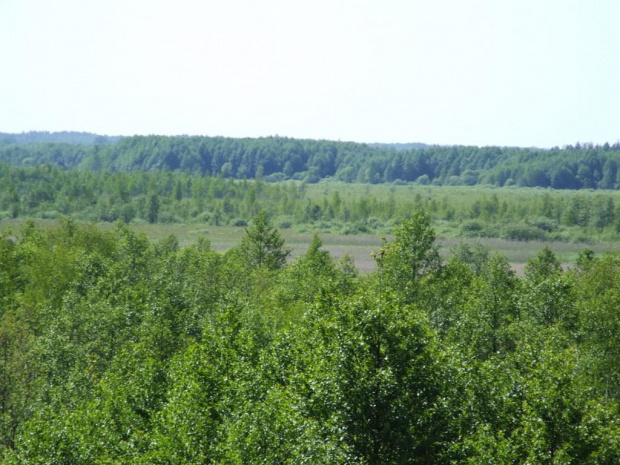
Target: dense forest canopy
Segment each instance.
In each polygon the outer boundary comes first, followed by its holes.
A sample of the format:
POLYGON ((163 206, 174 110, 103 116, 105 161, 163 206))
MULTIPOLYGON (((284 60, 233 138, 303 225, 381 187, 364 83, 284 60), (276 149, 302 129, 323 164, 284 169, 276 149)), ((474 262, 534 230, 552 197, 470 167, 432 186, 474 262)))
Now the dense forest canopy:
POLYGON ((37 133, 22 135, 3 135, 0 139, 0 160, 13 165, 26 166, 50 164, 67 169, 120 172, 135 171, 181 171, 242 179, 261 177, 268 181, 301 180, 311 183, 329 179, 350 183, 408 183, 446 185, 467 185, 486 184, 498 186, 550 187, 557 189, 617 189, 620 185, 620 144, 609 145, 578 144, 548 150, 531 148, 452 146, 426 146, 422 144, 369 144, 276 137, 256 138, 136 136, 101 140, 89 134, 56 133, 44 137, 37 133))
POLYGON ((64 219, 53 229, 38 229, 32 222, 0 238, 0 464, 194 464, 221 463, 404 464, 557 463, 610 464, 620 463, 620 329, 617 316, 620 291, 620 257, 615 253, 598 256, 584 248, 575 266, 566 271, 547 247, 527 263, 523 277, 516 276, 504 259, 481 247, 458 246, 449 261, 439 257, 428 215, 415 211, 375 254, 377 272, 359 277, 349 258, 334 261, 316 234, 306 253, 287 264, 288 249, 266 213, 260 210, 238 245, 224 254, 213 251, 206 236, 182 250, 174 235, 153 243, 120 222, 112 232, 64 219))

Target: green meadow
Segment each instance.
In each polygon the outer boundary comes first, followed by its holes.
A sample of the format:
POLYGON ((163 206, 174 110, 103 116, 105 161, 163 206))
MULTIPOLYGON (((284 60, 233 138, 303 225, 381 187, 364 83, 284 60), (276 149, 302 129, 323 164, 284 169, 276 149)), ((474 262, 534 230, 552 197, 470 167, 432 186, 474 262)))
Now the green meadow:
MULTIPOLYGON (((445 234, 438 233, 437 241, 444 259, 450 257, 452 249, 461 244, 473 245, 480 244, 489 249, 490 253, 495 253, 506 257, 516 271, 521 272, 525 263, 535 255, 547 244, 562 263, 569 267, 575 260, 579 252, 586 248, 593 250, 597 255, 620 247, 620 242, 579 242, 557 241, 517 241, 498 238, 475 238, 458 236, 458 227, 439 226, 445 234)), ((286 246, 292 250, 291 257, 295 258, 305 253, 312 240, 314 232, 318 232, 323 242, 323 246, 334 258, 339 259, 346 255, 351 256, 360 272, 367 273, 375 271, 375 261, 370 255, 381 247, 384 238, 390 242, 394 237, 388 233, 348 234, 334 233, 304 225, 280 230, 286 242, 286 246)), ((237 245, 245 233, 245 227, 201 225, 197 224, 160 224, 138 223, 130 226, 139 233, 143 233, 153 242, 161 241, 172 234, 177 238, 181 247, 190 245, 205 237, 210 243, 213 250, 223 252, 237 245)), ((5 219, 0 222, 0 231, 19 231, 27 220, 22 219, 16 220, 5 219)), ((58 225, 58 220, 34 219, 34 224, 43 229, 51 229, 58 225)), ((115 223, 100 222, 95 224, 102 230, 111 230, 115 228, 115 223)))

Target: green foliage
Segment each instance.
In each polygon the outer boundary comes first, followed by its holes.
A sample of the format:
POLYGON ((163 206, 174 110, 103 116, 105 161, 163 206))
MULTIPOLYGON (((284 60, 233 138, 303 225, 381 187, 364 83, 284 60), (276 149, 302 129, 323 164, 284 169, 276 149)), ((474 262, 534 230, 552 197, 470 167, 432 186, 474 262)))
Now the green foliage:
POLYGON ((400 306, 393 301, 384 302, 372 293, 364 292, 341 301, 329 299, 323 301, 307 314, 304 322, 287 341, 292 341, 292 348, 279 347, 278 356, 284 359, 277 365, 286 369, 281 375, 284 385, 295 391, 294 397, 304 416, 319 422, 321 435, 327 440, 338 435, 348 454, 348 461, 366 463, 437 463, 441 456, 443 441, 449 437, 441 397, 444 381, 443 362, 426 319, 420 312, 410 307, 400 306))
POLYGON ((441 261, 435 241, 435 231, 431 228, 429 216, 419 211, 413 214, 398 227, 394 234, 395 238, 392 243, 386 243, 375 255, 382 281, 390 288, 394 289, 409 302, 413 302, 418 291, 419 283, 425 276, 436 272, 440 269, 441 261))
POLYGON ((498 189, 491 187, 424 187, 411 184, 397 185, 358 185, 333 182, 309 185, 291 181, 271 184, 259 179, 244 181, 187 172, 112 172, 70 171, 52 166, 20 167, 1 165, 0 170, 0 219, 36 217, 53 219, 69 215, 79 220, 113 222, 120 220, 126 223, 200 223, 243 226, 261 209, 267 210, 275 224, 288 228, 295 226, 306 229, 355 234, 379 231, 390 234, 397 224, 412 211, 424 210, 441 229, 442 235, 477 237, 503 237, 513 240, 577 240, 585 238, 608 241, 618 238, 617 194, 580 191, 544 191, 529 189, 498 189))
POLYGON ((477 380, 472 386, 473 404, 469 408, 479 412, 480 417, 471 424, 473 434, 464 442, 469 457, 466 463, 613 463, 618 457, 617 423, 604 403, 581 385, 575 374, 577 355, 574 349, 568 348, 557 331, 541 332, 530 326, 519 325, 515 330, 520 333, 517 349, 512 356, 503 360, 494 360, 482 365, 476 376, 477 380))
POLYGON ((537 282, 556 275, 562 271, 561 264, 549 247, 548 245, 545 245, 541 251, 537 254, 535 258, 529 260, 526 265, 525 270, 525 274, 528 279, 537 282))
POLYGON ((620 399, 620 371, 617 366, 620 355, 620 346, 615 335, 620 328, 617 316, 617 309, 620 302, 618 281, 620 270, 620 261, 618 255, 613 253, 591 262, 579 271, 576 287, 577 292, 576 305, 579 311, 579 325, 584 342, 583 347, 586 353, 584 360, 584 370, 594 381, 599 393, 616 400, 620 399))
POLYGON ((242 260, 246 261, 247 265, 250 269, 264 267, 270 270, 282 268, 285 264, 290 251, 284 247, 284 240, 276 229, 274 229, 266 211, 261 209, 252 221, 252 225, 245 230, 245 235, 240 244, 237 252, 242 260))
POLYGON ((160 203, 159 198, 157 194, 151 194, 148 198, 148 207, 147 218, 150 223, 156 223, 159 217, 160 203))
POLYGON ((510 352, 514 347, 514 340, 508 329, 509 325, 518 317, 518 311, 515 300, 518 283, 514 273, 504 258, 495 256, 488 260, 481 273, 473 281, 462 309, 462 313, 450 333, 449 338, 454 340, 456 344, 462 345, 462 350, 481 360, 486 360, 495 355, 510 352))
POLYGON ((243 179, 265 179, 272 180, 295 179, 315 183, 328 177, 346 182, 381 183, 415 182, 420 185, 436 184, 457 185, 492 184, 496 186, 513 185, 561 189, 616 188, 620 146, 581 144, 548 150, 531 148, 407 145, 396 151, 389 145, 295 139, 278 137, 252 138, 139 136, 120 138, 103 138, 87 134, 54 134, 31 133, 23 135, 5 135, 0 144, 0 157, 15 165, 30 165, 51 164, 65 168, 83 168, 95 171, 182 171, 243 179))
POLYGON ((520 241, 540 240, 544 240, 548 237, 545 231, 537 227, 524 224, 509 224, 503 227, 502 237, 509 240, 520 241))
POLYGON ((261 208, 268 209, 276 224, 307 225, 354 234, 380 229, 390 234, 390 226, 418 208, 427 211, 435 222, 446 221, 451 234, 479 237, 503 237, 513 240, 542 240, 617 239, 619 222, 614 193, 580 191, 577 195, 568 189, 618 188, 617 166, 620 161, 620 144, 597 146, 586 144, 548 150, 488 147, 409 146, 399 151, 389 146, 293 139, 274 137, 255 139, 144 136, 105 139, 88 134, 56 133, 6 134, 0 147, 0 218, 40 217, 53 219, 69 214, 83 220, 164 223, 244 224, 261 208), (360 195, 356 186, 341 183, 363 182, 388 194, 360 195), (455 188, 437 193, 436 185, 468 186, 475 182, 476 189, 455 188), (315 192, 326 191, 322 198, 295 181, 311 182, 315 192), (515 186, 562 190, 531 191, 526 195, 515 186), (336 192, 327 192, 327 185, 336 186, 336 192), (511 189, 489 189, 507 185, 511 189))
POLYGON ((123 463, 146 464, 207 463, 414 463, 617 463, 620 459, 620 424, 617 419, 620 397, 620 327, 618 321, 620 262, 615 252, 596 257, 586 248, 575 268, 564 271, 553 252, 546 247, 526 265, 524 277, 518 276, 504 259, 479 246, 458 245, 446 264, 440 260, 429 215, 417 212, 396 227, 394 238, 377 253, 378 271, 359 277, 350 258, 336 262, 324 248, 316 233, 306 253, 287 263, 287 250, 265 211, 259 211, 238 247, 224 254, 211 250, 208 239, 182 248, 174 235, 154 243, 121 222, 108 232, 70 220, 60 220, 54 228, 40 229, 31 222, 0 240, 0 463, 123 463))
POLYGON ((483 271, 485 266, 489 259, 490 249, 478 242, 471 246, 463 242, 462 241, 451 249, 452 256, 456 259, 467 265, 477 274, 481 274, 483 271))
POLYGON ((5 313, 0 320, 0 457, 2 457, 2 451, 7 449, 14 449, 16 445, 16 436, 23 423, 33 414, 36 403, 36 394, 40 386, 39 365, 32 357, 34 337, 27 324, 11 311, 5 313))

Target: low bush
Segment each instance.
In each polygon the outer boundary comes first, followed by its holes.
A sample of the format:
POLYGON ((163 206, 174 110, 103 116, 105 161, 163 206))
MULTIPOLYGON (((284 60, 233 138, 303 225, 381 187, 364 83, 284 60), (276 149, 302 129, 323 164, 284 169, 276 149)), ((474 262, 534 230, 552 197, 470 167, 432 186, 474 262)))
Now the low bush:
POLYGON ((544 240, 548 238, 546 232, 534 226, 526 224, 509 224, 503 227, 502 238, 510 240, 522 241, 539 240, 544 240))

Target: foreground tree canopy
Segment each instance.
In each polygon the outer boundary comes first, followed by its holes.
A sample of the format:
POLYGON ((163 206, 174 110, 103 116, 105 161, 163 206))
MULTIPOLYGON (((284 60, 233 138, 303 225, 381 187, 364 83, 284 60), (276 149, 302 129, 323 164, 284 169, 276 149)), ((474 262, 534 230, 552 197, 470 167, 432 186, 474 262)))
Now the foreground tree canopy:
POLYGON ((461 246, 447 262, 436 253, 434 233, 425 213, 414 213, 376 254, 378 272, 360 277, 348 258, 336 260, 323 250, 317 235, 305 255, 286 261, 288 251, 266 213, 260 212, 247 228, 246 237, 226 254, 212 251, 206 238, 181 249, 173 235, 153 244, 120 222, 111 233, 65 219, 52 229, 39 229, 31 223, 0 238, 0 462, 8 464, 337 463, 464 463, 611 464, 620 462, 620 328, 616 314, 620 299, 620 256, 612 253, 599 257, 584 249, 575 268, 564 271, 548 248, 527 264, 524 278, 516 276, 502 257, 461 246))

